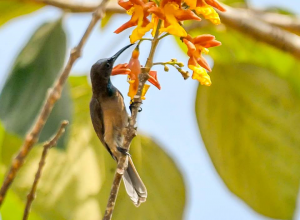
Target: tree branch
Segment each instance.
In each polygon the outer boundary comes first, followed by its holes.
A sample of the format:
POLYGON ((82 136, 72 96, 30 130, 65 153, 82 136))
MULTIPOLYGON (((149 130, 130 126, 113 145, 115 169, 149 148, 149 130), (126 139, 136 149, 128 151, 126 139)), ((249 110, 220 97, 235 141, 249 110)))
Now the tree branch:
MULTIPOLYGON (((276 13, 272 13, 255 10, 249 9, 235 9, 244 12, 251 13, 255 17, 265 22, 285 29, 295 33, 300 34, 300 18, 276 13)), ((87 3, 81 4, 74 2, 68 2, 61 0, 26 0, 45 4, 60 8, 71 12, 78 13, 90 12, 94 11, 97 6, 95 3, 87 3)), ((125 10, 118 6, 116 2, 110 2, 107 7, 107 12, 121 13, 125 13, 125 10)))
MULTIPOLYGON (((129 122, 128 126, 125 131, 125 139, 122 147, 128 151, 133 138, 136 136, 136 128, 135 128, 138 111, 139 108, 142 103, 142 91, 145 84, 149 77, 149 72, 153 64, 153 59, 156 48, 159 41, 158 37, 159 35, 159 31, 161 24, 161 20, 159 20, 154 38, 152 39, 150 52, 146 64, 144 68, 142 68, 142 73, 139 74, 139 84, 137 93, 134 97, 134 101, 132 105, 131 112, 131 117, 129 118, 129 122)), ((127 169, 128 163, 128 155, 123 155, 119 160, 113 182, 109 198, 103 220, 111 220, 113 211, 115 206, 117 196, 124 171, 127 169)))
MULTIPOLYGON (((298 35, 300 35, 300 19, 297 17, 290 15, 286 15, 275 13, 261 11, 255 10, 247 10, 249 14, 250 13, 253 16, 269 24, 282 28, 298 35)), ((239 9, 242 10, 244 9, 239 9)))
MULTIPOLYGON (((300 37, 287 31, 285 31, 278 27, 281 27, 285 29, 296 33, 300 33, 300 19, 294 17, 272 13, 255 12, 248 9, 235 9, 222 4, 227 10, 225 13, 219 12, 221 19, 224 24, 253 37, 257 40, 264 42, 286 52, 290 53, 297 58, 300 59, 300 37)), ((73 12, 87 12, 93 10, 96 5, 79 5, 78 3, 70 2, 64 2, 60 0, 30 0, 33 1, 40 2, 58 7, 73 12)), ((118 7, 116 3, 110 3, 105 12, 116 13, 126 13, 122 8, 118 7)), ((203 25, 204 24, 193 22, 193 28, 203 25)), ((192 27, 189 25, 188 29, 192 27)))
POLYGON ((55 82, 53 86, 49 91, 44 104, 33 126, 26 136, 25 140, 12 164, 8 173, 4 180, 3 184, 0 191, 0 208, 5 197, 6 193, 14 179, 18 171, 24 162, 25 159, 34 144, 38 141, 40 133, 46 122, 49 116, 56 101, 60 98, 63 87, 67 79, 75 61, 81 56, 81 52, 83 47, 96 24, 98 20, 102 18, 104 14, 106 5, 109 0, 103 0, 94 12, 90 23, 87 28, 78 45, 71 51, 69 59, 64 69, 55 82))
POLYGON ((55 146, 58 140, 65 131, 65 127, 67 126, 69 122, 67 121, 63 121, 61 124, 61 125, 55 136, 49 141, 44 144, 43 149, 43 150, 39 164, 31 190, 27 197, 27 201, 24 212, 23 219, 23 220, 27 220, 28 218, 31 206, 32 203, 35 198, 35 194, 40 177, 41 179, 42 170, 45 164, 46 157, 49 149, 55 146))
POLYGON ((249 36, 251 36, 257 40, 264 42, 273 46, 283 51, 287 52, 291 54, 298 59, 300 59, 300 37, 296 35, 274 26, 261 21, 245 11, 236 9, 226 6, 227 11, 225 13, 219 12, 221 19, 224 24, 233 28, 249 36))

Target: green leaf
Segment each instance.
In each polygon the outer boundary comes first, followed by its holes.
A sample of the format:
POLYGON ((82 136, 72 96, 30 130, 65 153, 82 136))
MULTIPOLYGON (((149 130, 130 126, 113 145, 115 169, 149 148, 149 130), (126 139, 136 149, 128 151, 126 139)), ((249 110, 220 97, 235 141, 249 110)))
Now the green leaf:
MULTIPOLYGON (((33 35, 27 44, 18 56, 5 84, 0 97, 0 117, 6 130, 10 133, 15 133, 24 138, 26 133, 31 127, 43 104, 48 90, 52 85, 63 66, 66 52, 66 36, 61 25, 61 21, 53 23, 48 23, 41 26, 33 35)), ((71 120, 72 109, 68 86, 64 90, 61 98, 56 104, 40 136, 40 141, 44 141, 53 135, 62 120, 64 119, 71 120)), ((66 139, 65 134, 58 145, 63 146, 66 139)))
MULTIPOLYGON (((91 87, 88 85, 86 77, 71 77, 70 80, 72 87, 71 91, 75 109, 74 122, 66 129, 71 130, 71 137, 65 152, 52 148, 49 152, 42 176, 38 188, 37 197, 33 204, 33 210, 45 219, 56 219, 89 220, 100 219, 104 213, 108 198, 116 167, 116 163, 101 144, 94 131, 91 122, 89 114, 89 103, 91 96, 91 87)), ((148 189, 148 197, 147 202, 143 204, 138 208, 134 206, 125 192, 123 184, 121 185, 114 215, 114 220, 130 218, 134 220, 143 219, 182 219, 185 203, 185 189, 182 177, 178 169, 172 160, 159 146, 156 142, 149 138, 140 136, 135 139, 131 146, 131 152, 133 160, 140 175, 148 189)), ((38 164, 42 149, 40 148, 33 148, 26 162, 14 183, 14 190, 21 198, 25 198, 32 183, 38 164)))
POLYGON ((229 189, 243 200, 256 211, 267 216, 278 219, 293 219, 299 187, 300 171, 300 125, 300 99, 298 94, 290 85, 288 81, 277 76, 269 70, 258 65, 230 63, 222 64, 217 63, 211 75, 213 84, 211 87, 198 86, 196 102, 196 113, 199 126, 205 146, 217 171, 229 189))
POLYGON ((0 4, 0 15, 1 13, 0 20, 0 26, 4 24, 8 21, 16 17, 23 15, 28 14, 39 9, 44 6, 42 4, 26 3, 22 1, 15 1, 12 0, 8 1, 1 1, 0 4))
MULTIPOLYGON (((14 193, 10 191, 7 195, 2 207, 1 208, 1 215, 3 220, 10 219, 21 219, 21 216, 23 216, 25 207, 25 203, 22 203, 22 202, 18 196, 14 193)), ((31 220, 42 220, 42 218, 33 211, 30 211, 29 218, 31 220)))

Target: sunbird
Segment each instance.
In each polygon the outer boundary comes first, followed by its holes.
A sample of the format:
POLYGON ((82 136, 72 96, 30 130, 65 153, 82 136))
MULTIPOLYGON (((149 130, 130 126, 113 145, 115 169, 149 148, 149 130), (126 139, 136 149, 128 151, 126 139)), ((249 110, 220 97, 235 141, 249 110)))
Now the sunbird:
MULTIPOLYGON (((90 115, 95 132, 102 143, 111 155, 116 161, 124 154, 128 154, 122 146, 124 137, 123 132, 128 123, 128 115, 122 94, 112 83, 110 78, 114 63, 118 56, 133 44, 130 44, 120 50, 114 55, 111 57, 98 60, 92 67, 90 73, 93 94, 90 103, 90 115)), ((135 206, 139 206, 141 203, 146 201, 147 195, 147 190, 136 169, 130 156, 129 159, 128 167, 123 176, 123 179, 126 191, 135 206)))

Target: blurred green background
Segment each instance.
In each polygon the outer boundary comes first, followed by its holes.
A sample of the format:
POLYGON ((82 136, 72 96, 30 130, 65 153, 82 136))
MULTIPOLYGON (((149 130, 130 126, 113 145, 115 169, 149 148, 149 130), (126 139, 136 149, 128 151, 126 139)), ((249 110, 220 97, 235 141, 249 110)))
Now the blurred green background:
MULTIPOLYGON (((210 50, 209 61, 213 67, 211 87, 198 86, 197 82, 190 79, 186 81, 173 68, 166 74, 161 66, 156 68, 162 90, 151 87, 144 102, 138 123, 139 135, 132 144, 131 153, 138 170, 148 189, 148 201, 137 208, 132 205, 122 185, 113 219, 193 219, 223 220, 258 219, 298 219, 297 205, 300 174, 300 63, 294 57, 251 38, 223 25, 216 27, 208 25, 200 29, 193 29, 190 34, 195 35, 211 33, 224 45, 210 50)), ((130 30, 118 35, 113 34, 114 30, 129 19, 128 15, 115 15, 94 30, 83 52, 83 57, 76 64, 60 99, 56 105, 41 135, 40 142, 31 152, 12 187, 0 211, 3 219, 20 219, 23 213, 26 196, 32 184, 42 149, 40 144, 54 134, 62 120, 67 119, 71 122, 56 148, 50 150, 29 219, 85 219, 89 220, 100 219, 104 212, 116 164, 101 145, 92 128, 88 109, 91 92, 88 75, 91 65, 100 58, 111 56, 123 46, 129 43, 130 30)), ((61 19, 62 11, 53 7, 15 1, 2 1, 0 5, 0 58, 1 62, 0 73, 0 180, 2 180, 13 156, 19 148, 27 131, 32 124, 42 104, 48 88, 52 85, 58 72, 62 69, 70 49, 78 42, 90 20, 90 14, 68 14, 61 19)), ((174 57, 186 64, 188 59, 177 40, 170 37, 161 41, 154 61, 167 61, 174 57)), ((249 6, 269 7, 274 6, 292 14, 300 13, 300 2, 294 0, 284 1, 247 1, 249 6)), ((112 83, 126 96, 128 88, 125 76, 115 76, 112 83)), ((149 48, 149 43, 143 43, 141 49, 141 64, 145 61, 149 48)), ((116 63, 128 62, 131 51, 126 51, 116 63)), ((224 1, 235 8, 245 1, 224 1)), ((130 103, 127 96, 125 102, 130 103)))

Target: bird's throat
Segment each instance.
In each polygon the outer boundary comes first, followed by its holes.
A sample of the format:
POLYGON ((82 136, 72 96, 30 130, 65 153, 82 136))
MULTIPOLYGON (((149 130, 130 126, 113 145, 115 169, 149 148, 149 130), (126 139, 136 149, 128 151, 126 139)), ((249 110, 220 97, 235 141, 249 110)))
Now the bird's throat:
POLYGON ((106 91, 108 96, 110 97, 115 95, 116 93, 116 89, 111 82, 111 81, 109 78, 107 85, 106 91))

